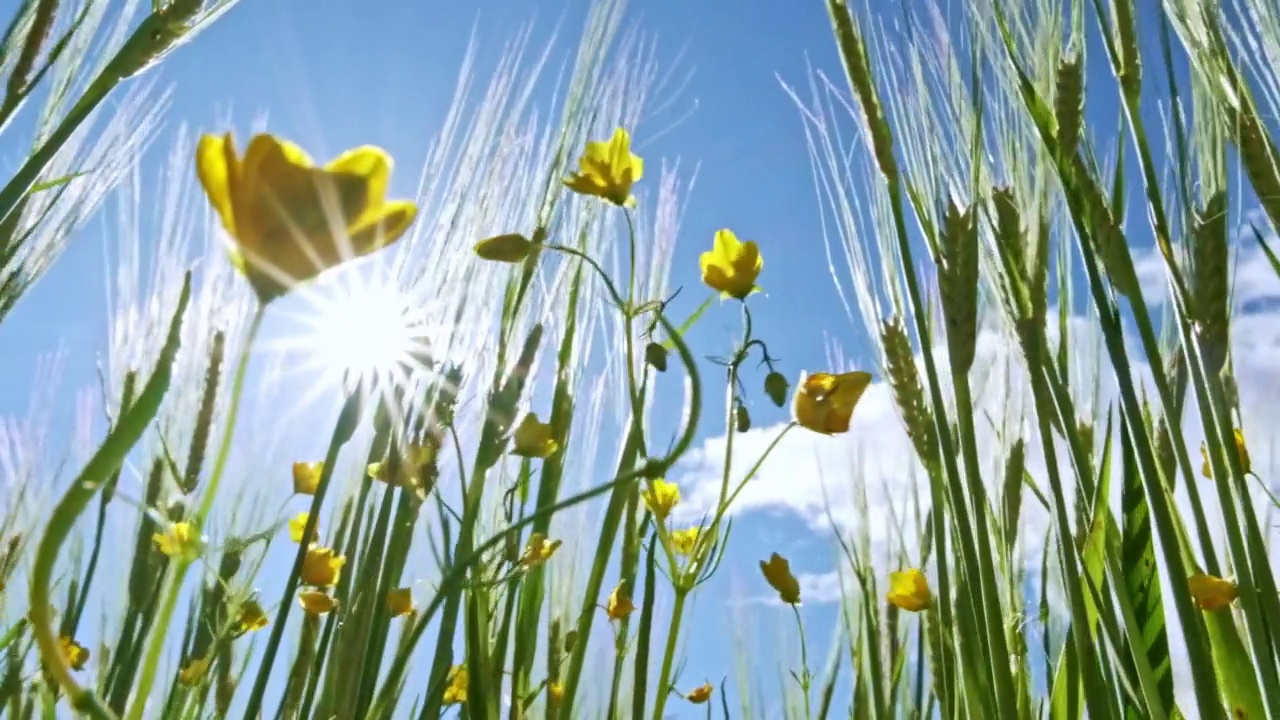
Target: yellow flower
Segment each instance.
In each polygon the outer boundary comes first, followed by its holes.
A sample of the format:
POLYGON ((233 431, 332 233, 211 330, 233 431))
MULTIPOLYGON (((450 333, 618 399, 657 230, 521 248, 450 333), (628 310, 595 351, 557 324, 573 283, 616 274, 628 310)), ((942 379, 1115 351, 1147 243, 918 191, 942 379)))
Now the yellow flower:
POLYGON ((610 594, 606 607, 606 614, 610 620, 620 620, 628 616, 634 611, 635 607, 631 600, 629 595, 625 589, 623 581, 619 583, 610 594))
POLYGON ((186 559, 193 559, 199 555, 201 546, 201 535, 190 523, 184 522, 171 523, 166 532, 153 534, 153 541, 161 553, 171 557, 186 559))
POLYGON ((313 615, 324 615, 334 610, 337 606, 337 601, 325 592, 317 590, 304 590, 298 593, 298 602, 306 613, 313 615))
POLYGON ((643 159, 630 152, 630 135, 624 128, 617 128, 608 142, 588 141, 583 155, 579 159, 579 170, 562 181, 573 192, 600 197, 618 206, 632 206, 635 201, 631 194, 631 186, 643 176, 643 159))
POLYGON ((850 372, 839 374, 816 373, 803 377, 793 399, 793 412, 795 421, 805 428, 824 434, 840 434, 848 431, 851 416, 857 404, 872 380, 872 375, 865 372, 850 372))
POLYGON ((1234 583, 1215 576, 1200 573, 1188 578, 1188 587, 1194 601, 1204 611, 1214 611, 1228 606, 1236 599, 1239 593, 1238 586, 1234 583))
POLYGON ((292 467, 294 493, 305 495, 314 495, 318 487, 324 464, 323 462, 295 462, 292 467))
POLYGON ((662 479, 655 479, 649 488, 644 491, 642 496, 647 507, 659 522, 665 520, 669 515, 671 511, 680 501, 680 491, 678 485, 666 481, 662 479))
POLYGON ((701 253, 700 262, 703 282, 724 297, 743 299, 757 289, 755 283, 763 267, 763 261, 755 241, 740 242, 735 234, 729 229, 721 229, 716 232, 712 251, 701 253))
POLYGON ((440 445, 431 434, 423 442, 410 444, 401 450, 397 464, 389 461, 371 463, 366 467, 369 477, 394 486, 405 488, 417 488, 428 492, 430 488, 418 488, 423 482, 424 473, 436 460, 440 445), (393 465, 398 465, 393 478, 393 465))
POLYGON ((300 574, 300 578, 304 584, 321 588, 336 584, 340 577, 341 569, 346 562, 346 557, 335 555, 334 549, 312 545, 307 551, 300 574))
MULTIPOLYGON (((1241 428, 1236 428, 1233 432, 1237 452, 1244 474, 1252 473, 1251 460, 1241 428)), ((1212 478, 1212 473, 1211 466, 1208 454, 1207 446, 1202 442, 1200 449, 1203 461, 1202 466, 1202 475, 1206 478, 1212 478)))
POLYGON ((520 233, 510 233, 490 237, 480 241, 474 246, 474 252, 483 259, 500 262, 513 263, 523 261, 536 250, 535 244, 520 233))
POLYGON ((237 637, 266 627, 270 623, 261 607, 255 600, 249 600, 241 604, 234 628, 234 633, 237 637))
POLYGON ((178 677, 179 682, 184 685, 190 686, 194 685, 202 679, 207 672, 210 664, 210 658, 197 658, 189 661, 180 671, 178 677))
POLYGON ((386 600, 389 613, 393 617, 399 617, 413 613, 413 600, 410 588, 400 588, 388 591, 386 600))
POLYGON ((672 548, 675 553, 686 556, 691 554, 697 541, 699 534, 699 527, 690 527, 685 529, 677 530, 671 533, 672 548))
MULTIPOLYGON (((296 514, 293 518, 289 520, 288 525, 291 541, 295 543, 301 543, 309 517, 309 513, 305 511, 296 514)), ((319 532, 318 524, 313 530, 313 539, 319 532)))
POLYGON ((691 690, 684 695, 685 699, 691 703, 696 704, 703 704, 709 701, 712 695, 713 686, 708 682, 691 690))
POLYGON ((534 413, 527 413, 514 432, 512 454, 523 457, 534 458, 548 458, 558 450, 558 444, 554 437, 553 429, 549 423, 541 423, 534 413))
POLYGON ((550 700, 554 702, 562 701, 564 692, 563 684, 557 681, 553 681, 548 683, 547 689, 550 700))
POLYGON ((927 579, 918 569, 909 569, 890 573, 890 588, 885 599, 891 604, 901 609, 911 612, 918 612, 931 606, 932 598, 927 579))
POLYGON ((448 677, 448 684, 444 691, 442 702, 446 705, 465 703, 467 699, 468 674, 465 665, 457 665, 452 668, 448 677))
POLYGON ((387 201, 386 196, 393 161, 383 149, 365 145, 343 153, 322 167, 317 167, 300 147, 268 134, 255 135, 241 158, 230 133, 221 136, 205 135, 200 139, 196 154, 196 171, 205 192, 234 243, 232 259, 264 304, 284 294, 289 290, 352 258, 364 256, 398 240, 413 222, 417 209, 412 201, 387 201))
POLYGON ((89 650, 67 635, 61 635, 59 638, 61 649, 69 667, 73 670, 78 671, 82 669, 90 658, 90 654, 89 650))
POLYGON ((760 561, 760 568, 766 580, 779 594, 781 600, 786 603, 794 605, 800 603, 800 588, 797 580, 790 570, 788 561, 777 553, 773 553, 768 561, 760 561))
POLYGON ((559 539, 549 541, 543 533, 535 532, 530 537, 525 551, 519 562, 520 566, 525 569, 532 569, 542 564, 551 558, 562 543, 559 539))

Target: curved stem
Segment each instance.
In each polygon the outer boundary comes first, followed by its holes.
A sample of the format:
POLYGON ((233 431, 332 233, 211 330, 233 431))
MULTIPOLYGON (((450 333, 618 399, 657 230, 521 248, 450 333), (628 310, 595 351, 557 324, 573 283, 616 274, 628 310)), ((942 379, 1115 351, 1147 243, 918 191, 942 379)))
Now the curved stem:
POLYGON ((106 481, 122 464, 156 415, 170 385, 172 365, 180 343, 181 323, 189 301, 191 278, 188 272, 156 368, 136 402, 130 405, 81 473, 70 486, 54 510, 48 526, 38 546, 31 577, 29 597, 29 617, 42 662, 49 676, 66 694, 75 709, 93 718, 104 720, 115 717, 90 688, 82 688, 73 678, 51 618, 50 586, 61 548, 79 516, 106 481))
POLYGON ((677 587, 675 594, 675 601, 672 611, 672 617, 659 678, 653 716, 653 720, 662 720, 667 697, 672 690, 669 686, 670 678, 684 607, 687 591, 677 587))
MULTIPOLYGON (((168 573, 169 581, 153 622, 133 701, 126 716, 128 720, 141 720, 146 707, 147 700, 155 681, 169 626, 185 581, 186 574, 195 559, 180 557, 173 560, 168 573)), ((252 348, 264 317, 266 306, 260 303, 250 323, 245 341, 240 350, 232 386, 227 415, 217 457, 202 502, 193 520, 197 529, 202 529, 215 497, 228 460, 252 348)))

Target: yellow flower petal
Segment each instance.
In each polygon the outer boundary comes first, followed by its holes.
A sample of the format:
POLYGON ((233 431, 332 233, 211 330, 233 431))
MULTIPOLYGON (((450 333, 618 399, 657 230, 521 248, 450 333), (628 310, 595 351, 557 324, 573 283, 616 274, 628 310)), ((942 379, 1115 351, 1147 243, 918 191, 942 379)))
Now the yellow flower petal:
POLYGON ((586 143, 584 154, 579 159, 579 170, 562 181, 573 192, 600 197, 618 206, 629 206, 635 203, 630 191, 633 184, 642 178, 644 165, 642 158, 630 152, 630 135, 624 128, 617 128, 608 142, 590 141, 586 143))
POLYGON ((238 159, 230 134, 220 138, 205 136, 197 147, 196 164, 201 183, 234 243, 231 253, 232 261, 251 283, 261 302, 268 302, 329 269, 392 243, 405 233, 417 214, 415 203, 385 200, 393 162, 384 150, 367 145, 347 151, 323 167, 316 167, 309 156, 296 145, 264 133, 252 138, 242 160, 238 159))
POLYGON ((767 562, 761 560, 760 567, 763 575, 771 587, 778 591, 780 598, 783 602, 794 605, 800 603, 800 588, 797 580, 790 570, 788 561, 777 553, 773 553, 767 562))
POLYGON ((83 646, 67 635, 60 635, 59 640, 60 645, 68 666, 75 671, 81 670, 89 660, 91 655, 88 649, 83 646))
POLYGON ((292 467, 294 493, 305 495, 314 495, 318 487, 324 464, 323 462, 295 462, 292 467))
POLYGON ((672 550, 679 555, 688 556, 692 553, 697 542, 700 530, 697 526, 674 531, 671 535, 672 550))
POLYGON ((467 699, 468 673, 465 665, 455 665, 451 670, 447 680, 448 684, 444 690, 443 699, 443 705, 451 705, 465 703, 467 699))
POLYGON ((235 225, 233 202, 233 188, 239 169, 239 163, 231 134, 227 132, 225 136, 203 135, 198 142, 196 157, 197 176, 212 206, 219 216, 225 230, 234 237, 235 225))
POLYGON ((1215 611, 1228 606, 1238 597, 1239 591, 1237 584, 1215 576, 1199 573, 1188 578, 1188 589, 1198 607, 1205 611, 1215 611))
POLYGON ((678 485, 666 481, 662 479, 655 479, 643 493, 642 497, 647 507, 659 522, 664 521, 669 515, 672 510, 680 501, 680 491, 678 485))
POLYGON ((797 388, 793 401, 793 416, 798 424, 813 431, 825 434, 847 433, 853 411, 873 378, 871 374, 864 372, 850 372, 836 375, 825 373, 815 373, 804 377, 797 388))
MULTIPOLYGON (((288 525, 291 541, 295 543, 301 543, 306 526, 309 519, 309 513, 304 511, 298 513, 289 520, 288 525)), ((318 534, 319 530, 318 526, 313 529, 312 540, 318 534)))
POLYGON ((407 615, 413 612, 413 600, 410 588, 401 588, 388 591, 387 598, 387 607, 389 614, 393 617, 398 617, 407 615))
POLYGON ((169 525, 165 532, 153 534, 153 542, 162 553, 170 557, 189 560, 198 557, 202 548, 202 539, 200 533, 190 522, 177 522, 169 525))
POLYGON ((558 444, 554 437, 554 431, 549 423, 541 423, 533 413, 527 413, 513 434, 513 445, 512 454, 519 456, 531 458, 547 458, 554 454, 558 448, 558 444))
POLYGON ((333 611, 337 606, 337 601, 325 592, 316 590, 305 590, 298 593, 298 601, 306 613, 313 615, 323 615, 333 611))
POLYGON ((347 558, 335 554, 334 549, 312 545, 307 551, 300 574, 303 584, 321 588, 336 584, 340 578, 341 570, 347 558))
POLYGON ((606 614, 610 620, 620 620, 631 614, 635 608, 625 587, 625 583, 619 581, 619 584, 614 588, 609 597, 606 606, 606 614))
POLYGON ((757 289, 755 284, 764 264, 757 245, 754 241, 740 242, 735 234, 729 229, 722 229, 716 232, 712 251, 701 253, 700 264, 704 283, 726 297, 744 299, 757 289))
POLYGON ((703 704, 709 701, 713 692, 713 686, 708 682, 695 688, 684 695, 685 699, 692 704, 703 704))
POLYGON ((260 605, 255 600, 248 600, 240 605, 239 612, 232 633, 237 637, 267 627, 269 621, 260 605))
POLYGON ((929 608, 932 603, 932 597, 926 577, 917 569, 909 569, 890 573, 890 588, 885 599, 891 604, 901 609, 912 612, 918 612, 929 608))

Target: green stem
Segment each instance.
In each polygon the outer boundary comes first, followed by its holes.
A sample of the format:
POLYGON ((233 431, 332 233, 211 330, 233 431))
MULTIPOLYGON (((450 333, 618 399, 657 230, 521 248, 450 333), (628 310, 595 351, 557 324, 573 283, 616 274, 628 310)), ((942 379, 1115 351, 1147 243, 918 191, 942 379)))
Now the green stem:
POLYGON ((805 634, 802 620, 796 604, 791 605, 797 626, 800 640, 802 665, 800 677, 800 683, 804 698, 805 716, 806 720, 812 717, 810 703, 810 677, 805 634))
POLYGON ((657 693, 653 715, 653 720, 662 720, 664 707, 672 688, 669 687, 671 673, 684 607, 687 591, 677 587, 675 593, 675 601, 672 611, 672 615, 658 683, 656 687, 657 693))
MULTIPOLYGON (((132 704, 127 714, 127 720, 141 720, 146 707, 147 700, 155 681, 168 630, 188 571, 195 559, 180 557, 174 559, 168 574, 169 582, 157 612, 141 667, 141 673, 132 704)), ((192 521, 201 532, 217 492, 229 455, 252 348, 262 323, 266 307, 260 303, 251 321, 245 341, 239 353, 224 430, 215 464, 202 503, 192 521)))
POLYGON ((76 480, 70 486, 54 510, 47 529, 38 546, 31 577, 29 617, 42 661, 49 675, 64 691, 75 709, 98 720, 113 718, 113 714, 90 689, 81 687, 73 678, 52 624, 50 596, 50 586, 61 548, 79 516, 110 476, 120 467, 158 412, 171 380, 172 367, 180 342, 181 325, 190 297, 191 275, 187 272, 175 314, 170 324, 167 339, 152 375, 138 399, 122 415, 116 428, 112 430, 76 480))

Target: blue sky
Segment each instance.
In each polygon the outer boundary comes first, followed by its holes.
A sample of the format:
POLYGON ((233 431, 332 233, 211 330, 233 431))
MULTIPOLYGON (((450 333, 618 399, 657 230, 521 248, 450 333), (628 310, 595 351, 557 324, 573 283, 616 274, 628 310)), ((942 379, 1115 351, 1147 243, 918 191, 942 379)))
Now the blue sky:
MULTIPOLYGON (((680 160, 686 176, 697 168, 696 184, 685 205, 670 278, 687 308, 702 297, 697 260, 719 227, 760 242, 765 259, 763 294, 751 298, 756 324, 789 377, 826 366, 829 339, 839 343, 857 366, 874 364, 862 329, 845 315, 831 278, 800 114, 778 79, 803 87, 811 66, 843 82, 823 3, 753 0, 735 5, 649 0, 629 8, 627 23, 657 37, 660 68, 671 80, 636 135, 654 183, 661 159, 680 160)), ((312 3, 245 0, 147 77, 172 88, 164 123, 143 164, 143 178, 156 177, 181 125, 219 132, 228 116, 242 139, 263 114, 271 131, 297 141, 319 159, 364 142, 384 146, 398 160, 392 195, 410 195, 429 141, 442 121, 467 43, 474 32, 479 41, 481 80, 492 70, 491 56, 506 39, 534 20, 533 48, 540 48, 558 24, 561 38, 551 66, 570 61, 588 2, 451 4, 418 2, 312 3)), ((775 550, 789 556, 796 572, 805 574, 811 662, 820 673, 836 621, 833 569, 838 560, 820 503, 825 483, 843 528, 868 519, 881 532, 888 502, 899 508, 914 482, 907 445, 883 386, 875 387, 861 408, 858 443, 796 436, 741 500, 744 508, 720 574, 697 596, 688 628, 683 688, 733 675, 738 652, 734 637, 749 628, 748 660, 761 675, 758 691, 769 702, 796 653, 787 609, 759 601, 770 595, 755 564, 775 550), (871 497, 867 519, 860 516, 854 495, 864 482, 871 497)), ((96 386, 95 363, 107 349, 105 241, 113 237, 115 204, 110 200, 0 328, 0 414, 24 415, 39 354, 63 348, 69 357, 56 399, 54 436, 69 437, 75 391, 96 386)), ((705 488, 701 467, 713 466, 723 450, 716 389, 711 392, 698 448, 680 477, 691 506, 705 488)), ((737 312, 729 305, 707 315, 694 336, 699 355, 724 352, 737 332, 737 312)), ((785 416, 756 392, 751 407, 756 428, 743 440, 737 465, 748 463, 785 416)), ((1248 339, 1263 357, 1278 326, 1267 316, 1248 339)), ((1274 278, 1246 272, 1254 300, 1275 295, 1274 278)), ((1114 123, 1114 100, 1090 95, 1090 114, 1114 123)), ((20 161, 21 144, 0 141, 0 165, 9 170, 20 161)), ((1146 267, 1151 290, 1159 290, 1159 268, 1147 258, 1146 267)), ((1276 377, 1273 367, 1257 359, 1263 382, 1276 377)), ((674 702, 672 716, 693 717, 687 706, 674 702)), ((748 388, 759 388, 763 373, 747 377, 748 388)), ((988 360, 999 361, 1001 348, 992 344, 988 360)), ((1093 86, 1111 88, 1105 74, 1093 86)))
MULTIPOLYGON (((763 295, 752 298, 757 328, 771 343, 789 377, 823 364, 825 332, 848 342, 854 330, 836 303, 822 248, 807 154, 795 106, 783 92, 774 73, 800 83, 808 60, 839 74, 825 11, 820 3, 754 3, 749 12, 666 0, 634 5, 628 22, 657 37, 661 68, 672 76, 670 102, 662 114, 644 120, 650 132, 671 128, 651 143, 640 129, 636 151, 648 158, 655 182, 660 159, 680 159, 689 170, 697 167, 697 185, 687 200, 670 282, 691 297, 702 297, 696 260, 718 228, 727 227, 761 243, 766 260, 763 295)), ((562 4, 480 3, 475 6, 419 2, 285 3, 245 0, 146 76, 171 89, 169 106, 141 169, 145 183, 158 175, 180 125, 219 132, 228 116, 242 139, 255 119, 265 114, 270 130, 301 143, 317 159, 364 142, 385 146, 397 160, 392 194, 411 193, 419 162, 444 115, 468 40, 474 30, 480 41, 479 78, 490 72, 485 57, 532 20, 536 49, 560 23, 560 41, 552 65, 570 60, 588 3, 582 0, 562 4)), ((68 356, 56 396, 54 437, 69 437, 76 390, 96 387, 95 365, 107 351, 105 244, 115 237, 116 203, 112 200, 72 238, 69 248, 0 328, 0 413, 25 415, 38 354, 64 349, 68 356)), ((724 611, 728 591, 742 599, 767 593, 755 563, 776 549, 792 556, 796 571, 825 572, 833 566, 829 543, 786 512, 741 522, 721 576, 699 596, 690 622, 686 687, 732 674, 734 625, 724 611)), ((707 316, 700 331, 701 355, 724 351, 737 332, 737 312, 728 306, 707 316)), ((815 658, 824 659, 834 606, 812 606, 815 658)), ((761 654, 752 664, 766 673, 765 698, 773 695, 775 665, 787 666, 785 658, 761 654)), ((770 647, 775 616, 779 633, 788 633, 790 617, 771 607, 759 632, 770 647)), ((752 406, 757 425, 781 421, 785 416, 758 396, 752 406)), ((0 164, 9 169, 21 162, 22 145, 7 140, 0 148, 0 164)), ((719 409, 712 403, 704 428, 709 435, 720 434, 719 409)), ((681 718, 687 708, 676 702, 671 712, 681 718)), ((762 374, 747 381, 759 388, 762 374)))

